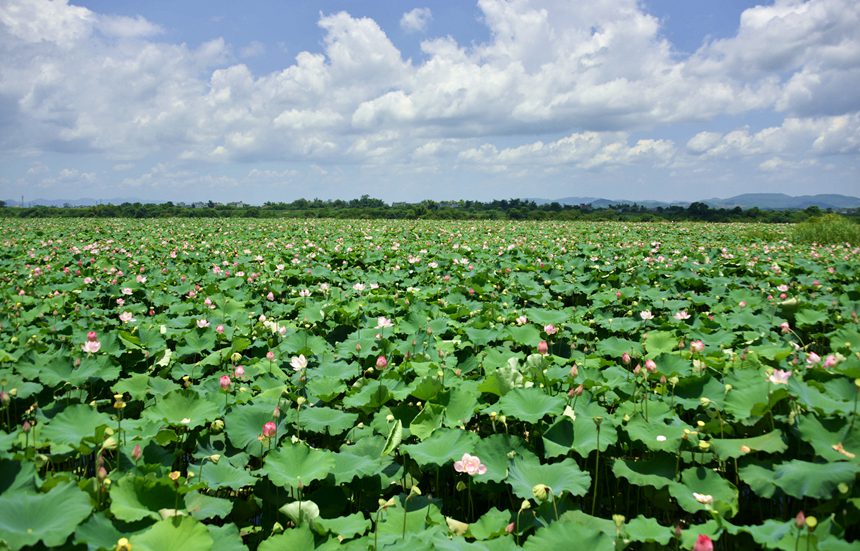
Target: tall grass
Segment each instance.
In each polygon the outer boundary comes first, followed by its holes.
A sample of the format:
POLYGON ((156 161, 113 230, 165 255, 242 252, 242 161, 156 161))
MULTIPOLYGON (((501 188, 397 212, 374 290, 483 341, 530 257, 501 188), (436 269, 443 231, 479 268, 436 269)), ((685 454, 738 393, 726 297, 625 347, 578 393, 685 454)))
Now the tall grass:
POLYGON ((860 245, 860 224, 837 214, 826 214, 797 224, 792 236, 794 242, 831 244, 838 243, 849 243, 855 245, 860 245))

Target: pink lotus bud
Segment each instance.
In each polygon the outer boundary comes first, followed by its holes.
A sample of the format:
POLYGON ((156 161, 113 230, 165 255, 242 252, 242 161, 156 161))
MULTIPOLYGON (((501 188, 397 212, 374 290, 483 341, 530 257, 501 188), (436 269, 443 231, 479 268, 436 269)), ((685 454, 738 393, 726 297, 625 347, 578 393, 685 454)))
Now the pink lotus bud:
POLYGON ((216 326, 215 331, 220 334, 223 334, 224 332, 224 328, 223 324, 220 324, 216 326))
POLYGON ((231 384, 231 380, 229 376, 228 375, 224 375, 220 377, 220 386, 223 392, 224 391, 229 391, 231 384))
POLYGON ((275 358, 273 351, 268 351, 266 355, 266 359, 270 361, 273 361, 275 358))
POLYGON ((133 449, 131 455, 132 459, 136 462, 142 457, 142 449, 140 445, 141 444, 136 444, 133 449))
POLYGON ((800 529, 804 527, 806 523, 806 518, 803 512, 804 511, 799 511, 796 516, 795 519, 795 524, 798 529, 800 529))
POLYGON ((238 378, 244 377, 245 373, 245 368, 241 365, 237 366, 234 371, 234 375, 237 379, 238 378))
POLYGON ((700 353, 704 351, 705 346, 703 342, 704 341, 698 340, 691 342, 690 347, 692 352, 696 353, 700 353))
POLYGON ((544 355, 548 354, 548 346, 547 342, 542 340, 538 343, 537 348, 537 352, 542 355, 544 355))
POLYGON ((782 333, 787 333, 791 331, 790 326, 788 322, 782 322, 779 327, 780 327, 782 333))
POLYGON ((569 373, 571 378, 576 378, 578 374, 578 368, 576 364, 573 364, 571 368, 569 373))
POLYGON ((506 533, 511 534, 514 530, 514 528, 515 526, 513 521, 506 526, 505 531, 506 533))
POLYGON ((91 342, 95 342, 97 339, 97 334, 95 331, 91 331, 87 333, 87 340, 91 342))
POLYGON ((274 300, 274 296, 272 292, 269 292, 266 297, 268 299, 266 300, 272 301, 274 300))
POLYGON ((652 373, 656 372, 657 368, 656 363, 652 360, 650 359, 646 361, 645 366, 646 370, 650 373, 652 373))
POLYGON ((100 466, 97 471, 97 477, 99 481, 103 481, 108 477, 108 473, 104 466, 100 466))
POLYGON ((28 433, 31 429, 31 425, 29 421, 27 420, 25 420, 22 424, 22 428, 23 432, 28 433))
POLYGON ((633 371, 634 375, 639 375, 642 369, 640 364, 638 364, 634 367, 633 371))
POLYGON ((714 547, 711 538, 705 535, 699 535, 693 547, 693 551, 713 551, 714 547))
POLYGON ((376 363, 376 368, 381 370, 386 368, 388 364, 388 362, 385 356, 381 355, 377 358, 376 363))
POLYGON ((622 363, 626 365, 629 365, 631 361, 631 357, 628 352, 624 352, 622 355, 622 363))

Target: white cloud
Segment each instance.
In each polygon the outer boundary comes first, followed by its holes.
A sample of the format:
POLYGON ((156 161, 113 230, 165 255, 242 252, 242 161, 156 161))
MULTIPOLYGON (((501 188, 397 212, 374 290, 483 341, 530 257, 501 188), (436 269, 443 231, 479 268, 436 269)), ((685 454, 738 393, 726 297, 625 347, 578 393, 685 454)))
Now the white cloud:
POLYGON ((259 56, 264 54, 266 50, 265 46, 262 42, 254 40, 249 43, 240 49, 240 57, 245 58, 251 58, 259 56))
MULTIPOLYGON (((659 22, 636 0, 595 0, 575 3, 564 0, 481 0, 477 3, 490 36, 482 43, 461 44, 451 37, 431 36, 421 43, 422 61, 406 60, 377 22, 342 12, 319 17, 323 48, 318 52, 300 52, 281 70, 259 75, 237 60, 264 52, 263 44, 252 42, 236 49, 218 37, 197 47, 163 41, 162 28, 144 18, 101 15, 61 0, 8 0, 0 5, 0 88, 1 156, 23 151, 82 151, 106 155, 118 166, 153 155, 199 162, 244 162, 363 163, 373 166, 411 161, 427 166, 554 168, 571 166, 586 170, 630 166, 667 167, 683 160, 688 165, 749 156, 765 169, 784 159, 859 153, 860 71, 860 4, 851 0, 781 0, 744 11, 736 36, 707 42, 691 56, 682 57, 666 39, 659 22), (786 113, 783 123, 772 128, 715 133, 705 128, 687 141, 685 151, 678 152, 673 141, 655 137, 676 122, 695 124, 725 114, 741 115, 756 110, 786 113)), ((404 13, 400 26, 409 31, 426 30, 432 14, 426 7, 404 13)))
POLYGON ((400 20, 400 27, 407 32, 421 32, 425 31, 427 26, 432 19, 432 14, 430 8, 416 8, 403 14, 400 20))

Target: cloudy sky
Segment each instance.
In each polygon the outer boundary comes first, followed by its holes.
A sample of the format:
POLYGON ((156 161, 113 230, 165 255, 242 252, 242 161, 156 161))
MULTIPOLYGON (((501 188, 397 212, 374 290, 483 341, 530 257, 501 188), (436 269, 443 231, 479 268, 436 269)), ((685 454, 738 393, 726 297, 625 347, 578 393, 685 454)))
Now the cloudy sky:
POLYGON ((855 0, 779 0, 761 3, 738 0, 325 0, 236 2, 231 0, 0 0, 0 199, 138 198, 144 200, 282 201, 300 198, 350 198, 365 194, 391 201, 432 199, 594 196, 609 198, 691 200, 753 192, 860 194, 860 3, 855 0))

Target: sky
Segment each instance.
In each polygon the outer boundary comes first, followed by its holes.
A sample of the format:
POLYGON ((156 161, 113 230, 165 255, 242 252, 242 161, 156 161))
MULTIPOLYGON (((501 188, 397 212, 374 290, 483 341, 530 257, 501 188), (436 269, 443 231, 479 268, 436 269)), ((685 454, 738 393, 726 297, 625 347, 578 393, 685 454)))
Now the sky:
POLYGON ((349 199, 366 194, 389 201, 589 197, 690 201, 753 192, 860 194, 860 3, 855 0, 778 0, 771 2, 732 0, 257 0, 249 3, 229 0, 0 0, 0 199, 132 199, 146 201, 290 201, 298 198, 349 199))

